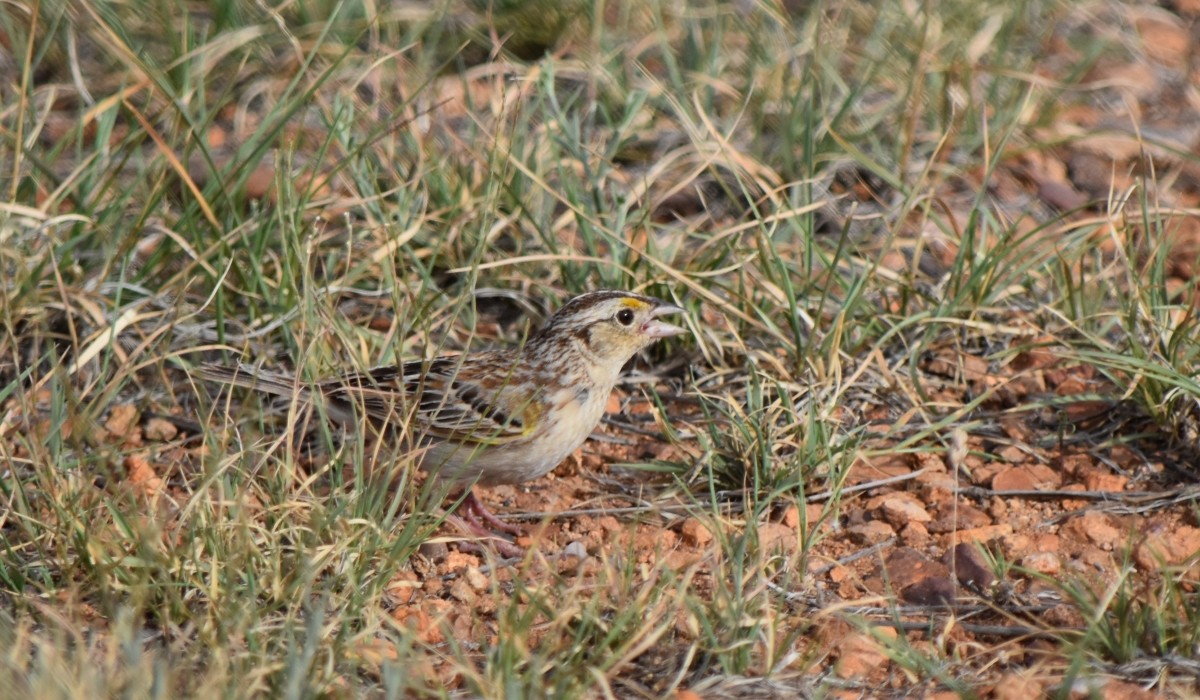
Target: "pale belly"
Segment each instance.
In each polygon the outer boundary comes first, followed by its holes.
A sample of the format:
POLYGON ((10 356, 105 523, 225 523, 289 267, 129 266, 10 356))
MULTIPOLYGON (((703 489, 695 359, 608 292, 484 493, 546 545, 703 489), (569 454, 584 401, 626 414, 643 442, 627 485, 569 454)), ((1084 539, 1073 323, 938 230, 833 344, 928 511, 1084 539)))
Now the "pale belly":
POLYGON ((507 445, 480 447, 444 443, 432 446, 421 464, 441 480, 466 484, 477 483, 482 485, 515 484, 538 478, 551 471, 583 444, 599 423, 609 392, 601 397, 582 395, 574 389, 565 389, 549 399, 551 408, 544 419, 551 428, 535 438, 507 445))

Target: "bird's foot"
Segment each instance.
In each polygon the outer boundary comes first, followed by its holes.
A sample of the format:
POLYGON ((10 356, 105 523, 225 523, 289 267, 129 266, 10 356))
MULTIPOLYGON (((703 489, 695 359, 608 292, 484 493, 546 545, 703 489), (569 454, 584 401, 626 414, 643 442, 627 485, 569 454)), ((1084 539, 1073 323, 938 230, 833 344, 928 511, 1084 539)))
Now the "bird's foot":
POLYGON ((458 509, 459 515, 467 522, 477 529, 476 534, 492 534, 484 523, 493 530, 497 530, 516 537, 525 534, 522 528, 503 521, 490 511, 476 496, 473 491, 468 491, 458 509))
MULTIPOLYGON (((522 558, 525 553, 522 548, 498 533, 502 532, 515 537, 524 534, 521 528, 501 520, 486 507, 472 492, 468 492, 454 515, 450 515, 447 519, 466 533, 478 537, 498 554, 506 558, 522 558)), ((481 553, 485 545, 468 542, 459 543, 459 550, 481 553)))

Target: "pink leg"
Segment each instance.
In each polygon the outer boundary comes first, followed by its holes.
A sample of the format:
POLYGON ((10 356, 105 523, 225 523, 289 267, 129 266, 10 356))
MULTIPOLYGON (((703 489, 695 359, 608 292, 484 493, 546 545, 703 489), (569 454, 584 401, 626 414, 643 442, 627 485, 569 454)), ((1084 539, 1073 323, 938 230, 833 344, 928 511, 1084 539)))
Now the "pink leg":
POLYGON ((456 545, 460 552, 483 554, 488 547, 503 558, 523 558, 526 554, 522 548, 506 539, 501 538, 495 532, 484 529, 481 533, 474 525, 455 515, 448 515, 447 520, 466 532, 481 539, 477 541, 460 541, 456 545))
MULTIPOLYGON (((453 523, 465 532, 480 538, 497 553, 502 557, 511 558, 522 558, 525 553, 523 549, 499 535, 498 530, 515 536, 522 534, 521 529, 499 519, 479 501, 472 491, 468 491, 458 510, 458 514, 447 515, 447 520, 453 523), (490 529, 484 523, 491 525, 495 529, 490 529)), ((460 551, 482 553, 483 545, 470 542, 461 542, 458 546, 460 551)))
POLYGON ((493 529, 515 536, 524 534, 522 529, 500 519, 487 508, 476 496, 471 489, 462 502, 458 510, 461 517, 475 530, 475 535, 490 536, 495 534, 484 526, 484 522, 493 529))

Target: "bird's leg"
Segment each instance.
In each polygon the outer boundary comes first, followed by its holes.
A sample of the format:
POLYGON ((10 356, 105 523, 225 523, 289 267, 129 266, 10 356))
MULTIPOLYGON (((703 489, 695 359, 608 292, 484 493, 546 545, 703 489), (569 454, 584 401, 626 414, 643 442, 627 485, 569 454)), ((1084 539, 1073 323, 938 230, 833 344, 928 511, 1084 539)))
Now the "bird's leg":
MULTIPOLYGON (((522 534, 521 529, 501 520, 488 510, 472 491, 468 490, 456 513, 447 516, 447 520, 453 523, 465 532, 481 538, 501 556, 509 558, 519 558, 524 556, 524 550, 512 542, 500 536, 497 531, 501 531, 514 536, 522 534)), ((463 542, 458 545, 460 551, 482 553, 484 546, 476 543, 463 542)))
POLYGON ((459 516, 472 527, 476 534, 487 536, 495 534, 484 525, 484 522, 493 529, 515 536, 524 534, 523 529, 499 519, 476 496, 470 488, 458 509, 459 516))

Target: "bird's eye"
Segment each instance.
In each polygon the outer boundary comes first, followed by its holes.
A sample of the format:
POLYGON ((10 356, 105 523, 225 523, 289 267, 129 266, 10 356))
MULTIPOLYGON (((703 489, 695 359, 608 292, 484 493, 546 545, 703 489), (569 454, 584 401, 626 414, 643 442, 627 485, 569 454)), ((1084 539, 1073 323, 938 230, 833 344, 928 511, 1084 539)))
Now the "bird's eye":
POLYGON ((621 309, 616 315, 616 320, 623 325, 628 326, 633 322, 635 315, 631 309, 621 309))

